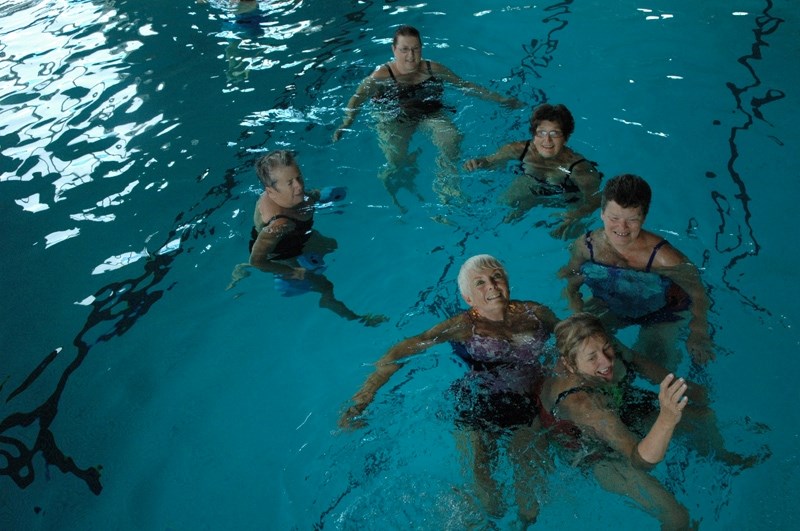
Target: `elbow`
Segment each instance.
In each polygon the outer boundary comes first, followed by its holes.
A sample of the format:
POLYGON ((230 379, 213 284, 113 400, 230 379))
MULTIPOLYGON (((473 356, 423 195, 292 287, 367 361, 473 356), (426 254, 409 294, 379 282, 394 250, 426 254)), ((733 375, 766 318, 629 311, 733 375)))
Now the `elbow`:
POLYGON ((249 261, 249 264, 252 266, 262 270, 266 268, 270 261, 267 257, 260 255, 251 254, 249 261))
POLYGON ((652 470, 661 460, 660 458, 654 462, 649 461, 642 456, 639 450, 639 446, 638 444, 633 447, 630 457, 631 464, 636 468, 641 470, 648 471, 652 470))

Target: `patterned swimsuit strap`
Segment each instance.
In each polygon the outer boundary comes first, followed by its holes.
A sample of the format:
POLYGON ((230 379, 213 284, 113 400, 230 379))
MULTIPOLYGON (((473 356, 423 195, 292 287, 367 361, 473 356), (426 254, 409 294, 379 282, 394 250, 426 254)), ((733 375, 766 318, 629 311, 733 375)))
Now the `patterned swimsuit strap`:
POLYGON ((595 261, 593 253, 593 247, 591 239, 591 230, 586 233, 585 239, 585 243, 589 252, 590 256, 590 260, 594 263, 595 261))
POLYGON ((551 415, 556 416, 555 411, 559 404, 565 399, 569 396, 575 393, 583 391, 590 393, 595 392, 595 389, 589 386, 581 385, 566 390, 559 393, 551 409, 551 415))
POLYGON ((650 272, 652 264, 657 253, 659 249, 669 242, 665 239, 663 239, 654 246, 652 251, 645 269, 645 272, 650 272))

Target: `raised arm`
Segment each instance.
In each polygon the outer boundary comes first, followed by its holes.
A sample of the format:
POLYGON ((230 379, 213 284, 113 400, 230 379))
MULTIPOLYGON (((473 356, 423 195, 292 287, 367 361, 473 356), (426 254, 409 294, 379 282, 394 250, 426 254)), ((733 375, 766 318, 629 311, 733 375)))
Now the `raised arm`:
POLYGON ((457 75, 448 68, 440 63, 431 61, 431 66, 433 73, 449 83, 469 94, 474 95, 488 101, 494 101, 510 109, 517 109, 526 106, 523 102, 513 97, 507 97, 476 84, 465 80, 457 75))
POLYGON ((377 84, 374 74, 364 79, 348 102, 345 112, 344 118, 340 126, 334 131, 333 138, 334 142, 338 141, 344 131, 351 126, 365 101, 375 92, 377 84))
POLYGON ((684 396, 686 385, 683 379, 675 379, 674 375, 668 374, 660 384, 659 400, 660 408, 658 417, 644 438, 640 440, 626 427, 617 414, 609 408, 604 397, 594 393, 583 392, 571 394, 559 406, 563 416, 570 419, 584 429, 588 428, 597 436, 623 455, 628 456, 632 464, 638 468, 650 469, 663 459, 675 429, 680 419, 687 400, 684 396))
POLYGON ((464 163, 463 168, 467 171, 473 171, 477 169, 496 169, 503 166, 507 161, 515 159, 519 159, 523 152, 525 147, 525 141, 513 142, 500 147, 495 153, 487 156, 470 159, 464 163))
POLYGON ((353 405, 344 412, 339 421, 340 427, 354 427, 358 425, 355 420, 373 400, 377 392, 401 366, 398 362, 403 359, 423 351, 437 344, 452 340, 463 340, 469 332, 469 327, 463 314, 446 321, 418 335, 404 340, 391 347, 375 364, 376 369, 367 379, 360 389, 352 398, 353 405))

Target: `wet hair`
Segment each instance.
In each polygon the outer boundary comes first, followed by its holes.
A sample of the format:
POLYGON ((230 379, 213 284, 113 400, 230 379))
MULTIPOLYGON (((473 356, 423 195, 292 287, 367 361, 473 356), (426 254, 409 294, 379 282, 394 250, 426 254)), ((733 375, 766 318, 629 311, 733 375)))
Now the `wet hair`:
POLYGON ((398 37, 402 36, 409 37, 415 37, 420 43, 420 47, 422 44, 422 40, 419 31, 415 28, 409 25, 401 25, 395 32, 393 39, 393 46, 397 46, 398 37))
POLYGON ((643 218, 648 214, 652 193, 650 186, 644 179, 638 176, 630 174, 623 174, 610 179, 606 184, 603 191, 601 201, 601 211, 605 210, 606 206, 609 201, 614 201, 623 208, 633 208, 640 207, 643 218))
POLYGON ((296 166, 297 164, 294 154, 290 151, 286 150, 276 150, 260 158, 256 163, 256 170, 258 178, 265 187, 274 188, 277 181, 272 176, 273 170, 278 167, 296 166))
POLYGON ((537 130, 542 121, 550 121, 558 123, 560 126, 566 142, 574 131, 575 125, 574 119, 567 107, 562 104, 553 105, 545 103, 535 108, 530 119, 530 133, 535 136, 537 130))
POLYGON ((467 296, 470 290, 469 281, 469 272, 487 269, 502 269, 505 275, 506 272, 504 267, 497 259, 490 255, 486 254, 480 254, 467 259, 461 267, 458 276, 458 286, 462 296, 467 296))
POLYGON ((592 314, 584 312, 574 314, 558 323, 555 327, 554 331, 557 349, 567 364, 574 367, 578 350, 585 340, 598 335, 603 337, 609 340, 609 336, 602 323, 598 317, 592 314))

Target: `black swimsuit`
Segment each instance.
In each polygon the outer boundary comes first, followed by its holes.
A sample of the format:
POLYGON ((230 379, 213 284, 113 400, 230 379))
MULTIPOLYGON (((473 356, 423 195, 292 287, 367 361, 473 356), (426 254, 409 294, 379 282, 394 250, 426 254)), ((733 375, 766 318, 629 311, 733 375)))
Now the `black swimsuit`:
MULTIPOLYGON (((282 260, 296 257, 302 254, 304 246, 311 236, 313 224, 313 216, 307 220, 300 220, 284 215, 275 215, 265 223, 262 229, 268 226, 274 221, 278 219, 288 219, 295 223, 292 230, 286 234, 279 240, 270 256, 270 260, 282 260)), ((249 244, 249 249, 251 253, 255 242, 258 236, 258 232, 254 226, 251 232, 251 240, 249 244)))
POLYGON ((596 167, 596 164, 588 159, 582 158, 572 163, 565 171, 565 175, 562 183, 554 184, 543 178, 540 175, 526 171, 524 159, 530 147, 531 140, 528 140, 522 153, 519 158, 520 164, 520 173, 527 175, 536 181, 536 186, 529 187, 533 195, 544 196, 550 196, 564 194, 572 194, 580 192, 579 188, 570 177, 575 167, 582 162, 586 162, 596 167))
POLYGON ((652 413, 658 410, 658 395, 652 391, 633 386, 636 375, 629 363, 619 358, 627 370, 624 378, 617 384, 607 387, 596 387, 585 385, 576 386, 559 393, 550 412, 551 416, 557 419, 556 408, 567 397, 577 392, 598 393, 609 397, 611 404, 625 425, 640 436, 644 437, 642 422, 652 413))
POLYGON ((444 85, 443 81, 435 77, 432 71, 430 61, 425 61, 430 77, 417 84, 402 83, 397 80, 389 64, 385 65, 394 84, 385 84, 373 98, 374 102, 384 104, 388 109, 396 111, 396 118, 402 120, 420 120, 435 114, 445 108, 442 99, 444 92, 444 85))

